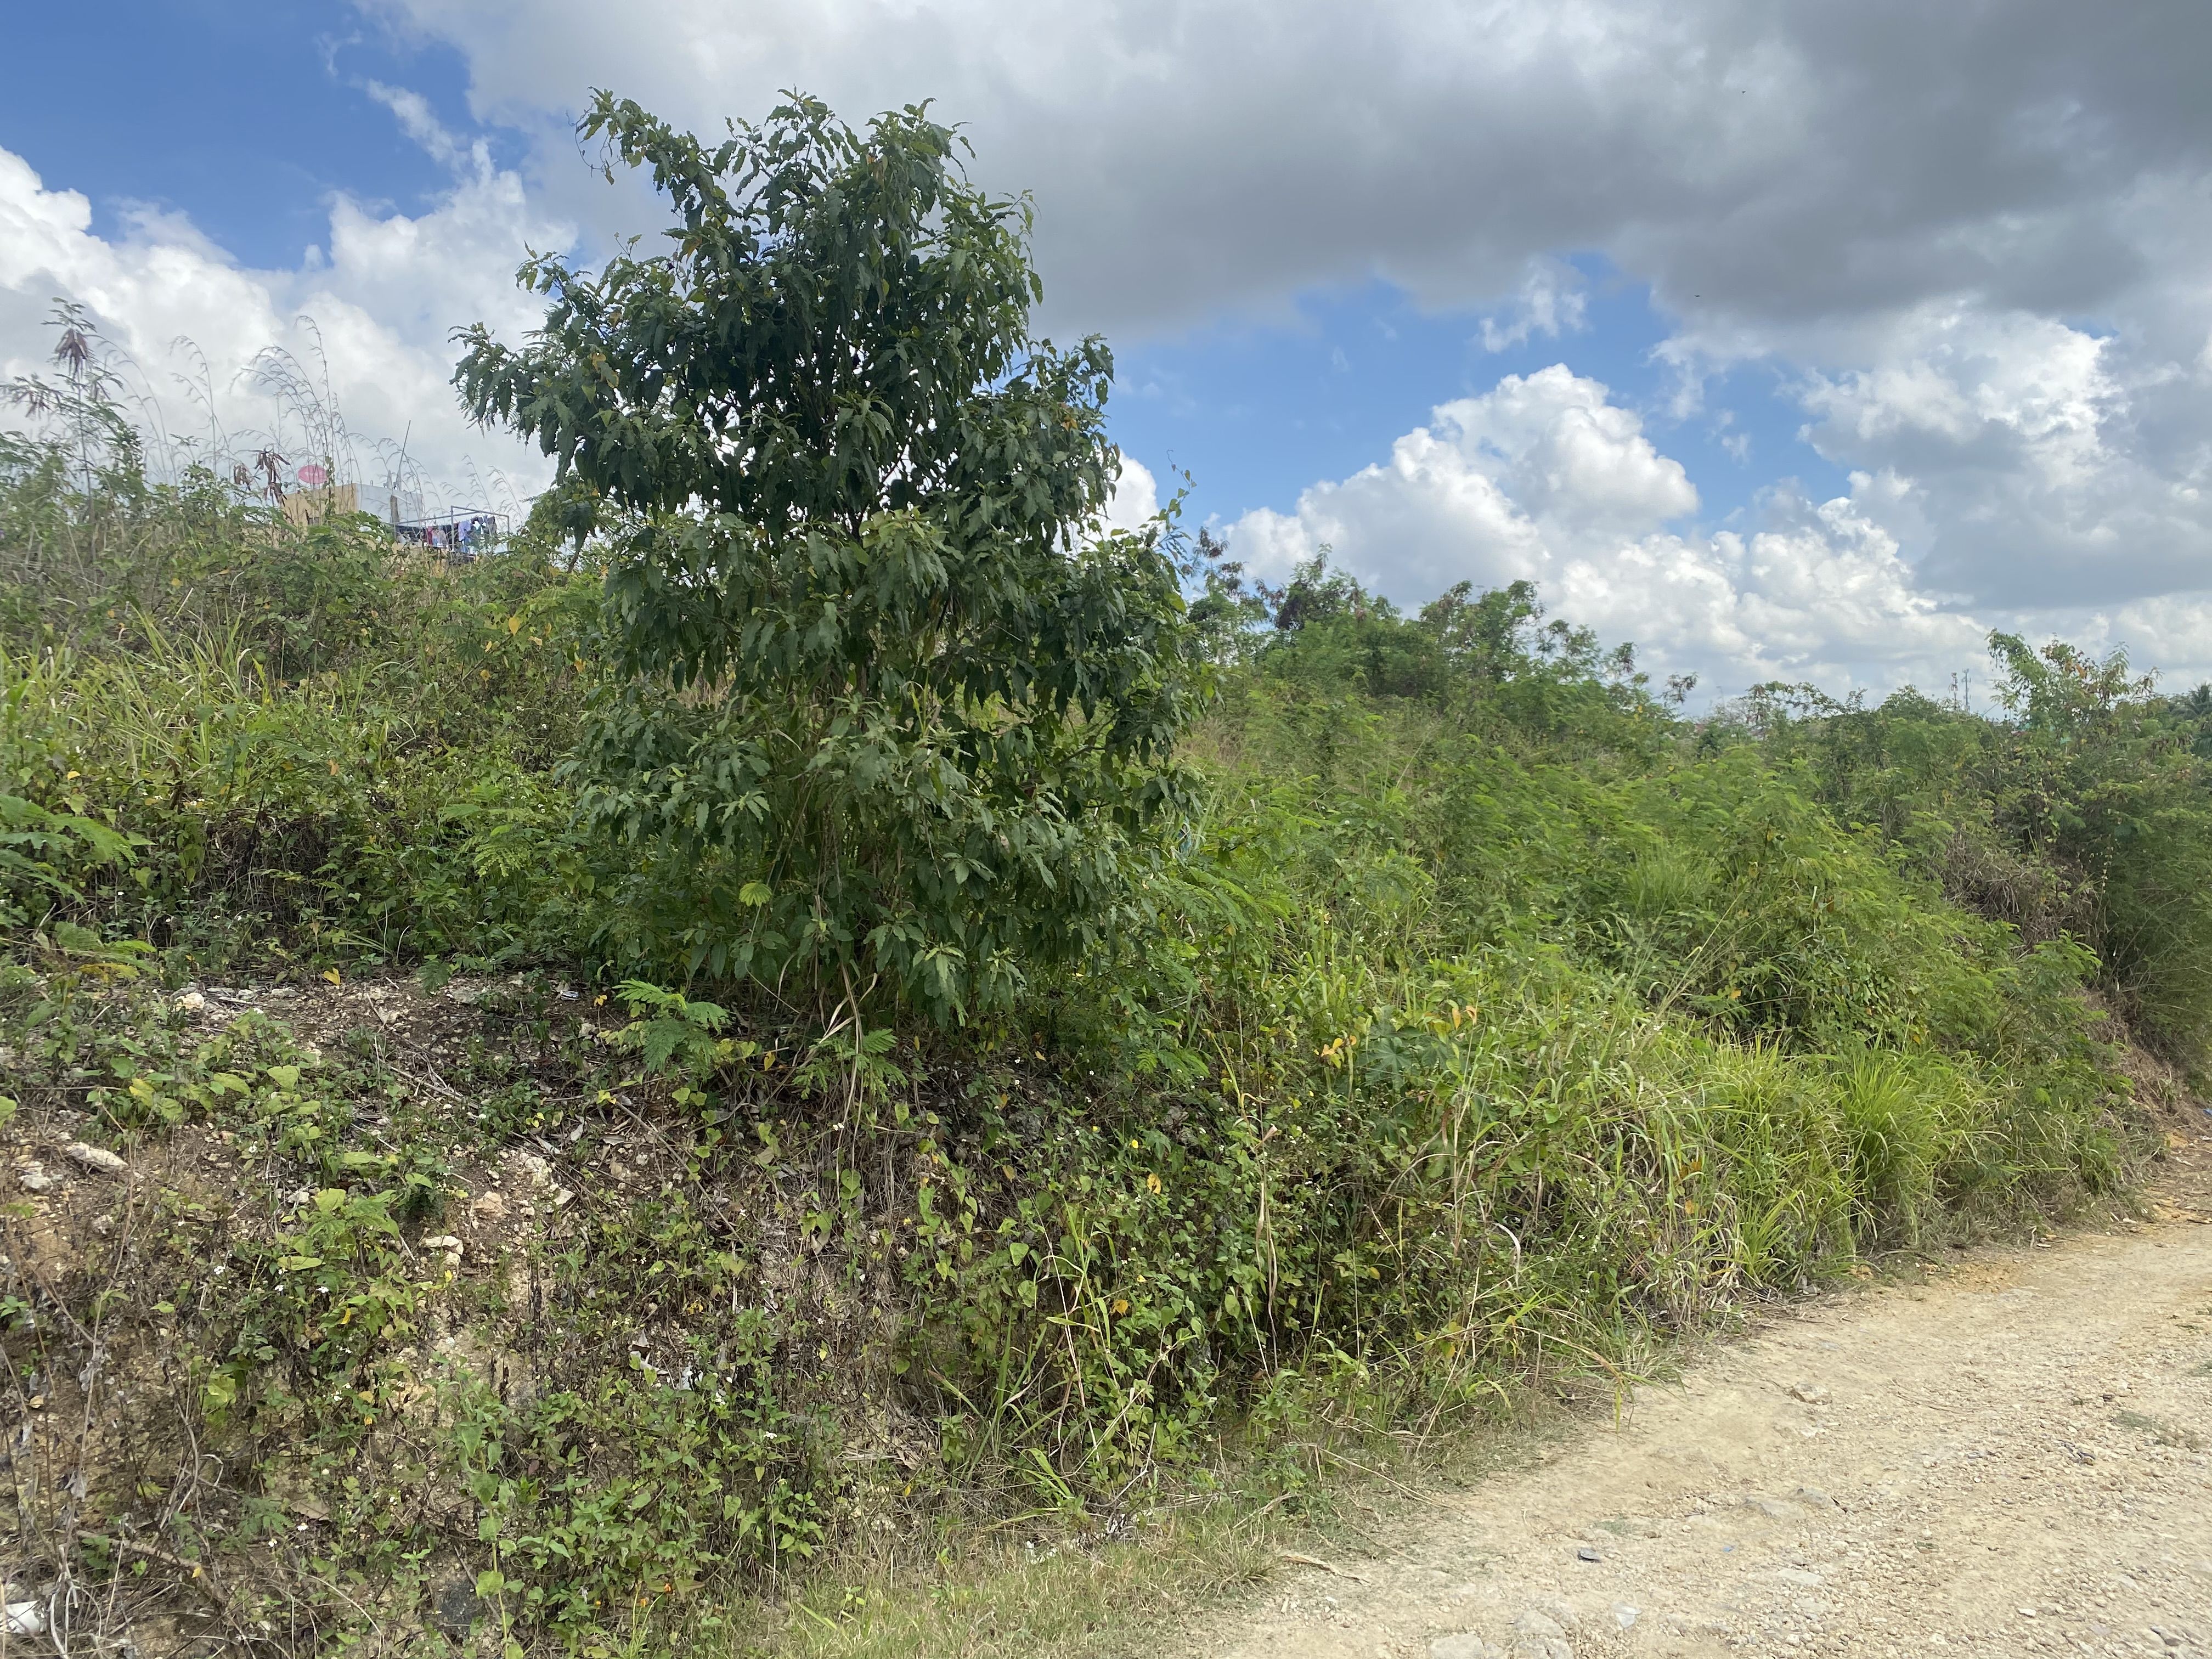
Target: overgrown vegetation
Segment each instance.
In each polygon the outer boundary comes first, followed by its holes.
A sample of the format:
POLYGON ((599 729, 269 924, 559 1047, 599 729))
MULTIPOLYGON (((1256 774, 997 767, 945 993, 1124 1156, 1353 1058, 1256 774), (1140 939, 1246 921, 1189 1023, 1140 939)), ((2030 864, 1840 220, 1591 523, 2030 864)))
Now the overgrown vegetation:
POLYGON ((46 426, 0 441, 0 1033, 8 1082, 5 1334, 19 1413, 14 1590, 54 1624, 292 1650, 412 1651, 431 1628, 511 1652, 748 1651, 791 1619, 866 1622, 866 1606, 816 1601, 809 1565, 861 1548, 922 1560, 980 1523, 1111 1529, 1234 1471, 1296 1506, 1321 1446, 1371 1431, 1438 1435, 1512 1411, 1528 1389, 1613 1384, 1664 1338, 1881 1252, 2044 1220, 2121 1194, 2153 1141, 2123 1065, 2129 1028, 2180 1069, 2202 1065, 2212 981, 2210 697, 2165 698, 2118 661, 1996 641, 2006 702, 1992 718, 1903 692, 1874 709, 1777 687, 1696 720, 1525 588, 1449 593, 1413 617, 1320 566, 1271 591, 1175 534, 1105 535, 1104 348, 1032 348, 1020 213, 970 191, 919 111, 853 134, 804 103, 711 150, 604 99, 587 123, 674 198, 677 251, 588 276, 541 264, 549 331, 518 354, 475 338, 461 378, 477 409, 544 435, 565 477, 496 557, 445 569, 358 520, 297 529, 210 471, 157 482, 76 348, 56 384, 19 394, 46 426))

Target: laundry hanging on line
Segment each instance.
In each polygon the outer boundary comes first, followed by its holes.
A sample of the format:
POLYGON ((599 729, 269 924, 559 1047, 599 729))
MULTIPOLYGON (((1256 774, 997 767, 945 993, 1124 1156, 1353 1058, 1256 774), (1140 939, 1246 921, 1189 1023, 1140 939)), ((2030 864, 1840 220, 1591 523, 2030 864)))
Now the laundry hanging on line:
POLYGON ((498 514, 482 513, 426 523, 398 525, 393 527, 402 539, 432 550, 445 554, 449 562, 468 562, 488 550, 501 538, 501 520, 498 514))

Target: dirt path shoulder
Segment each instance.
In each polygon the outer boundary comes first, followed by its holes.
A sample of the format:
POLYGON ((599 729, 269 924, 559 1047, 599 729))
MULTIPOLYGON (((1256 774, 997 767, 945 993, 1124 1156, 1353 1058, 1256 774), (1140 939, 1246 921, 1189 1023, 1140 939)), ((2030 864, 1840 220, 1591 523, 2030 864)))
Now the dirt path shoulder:
POLYGON ((1832 1295, 1694 1362, 1678 1384, 1644 1390, 1614 1429, 1589 1429, 1534 1466, 1428 1506, 1379 1559, 1297 1572, 1260 1605, 1220 1617, 1195 1645, 1209 1659, 1590 1659, 1599 1656, 2163 1654, 2212 1659, 2212 1133, 2180 1133, 2152 1221, 2069 1236, 2050 1246, 1978 1251, 1925 1282, 1832 1295))

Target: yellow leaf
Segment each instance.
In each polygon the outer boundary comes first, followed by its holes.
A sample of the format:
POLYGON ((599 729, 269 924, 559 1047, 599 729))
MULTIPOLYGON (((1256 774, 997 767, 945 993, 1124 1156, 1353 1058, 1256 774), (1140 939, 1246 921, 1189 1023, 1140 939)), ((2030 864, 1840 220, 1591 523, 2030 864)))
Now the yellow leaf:
POLYGON ((1157 1173, 1148 1173, 1146 1176, 1146 1186, 1149 1192, 1158 1194, 1162 1190, 1162 1184, 1157 1173))
POLYGON ((342 985, 343 981, 340 973, 335 969, 325 970, 323 976, 325 980, 335 986, 342 985))
POLYGON ((1112 1304, 1113 1312, 1118 1315, 1126 1314, 1129 1310, 1131 1303, 1125 1297, 1116 1297, 1112 1304))

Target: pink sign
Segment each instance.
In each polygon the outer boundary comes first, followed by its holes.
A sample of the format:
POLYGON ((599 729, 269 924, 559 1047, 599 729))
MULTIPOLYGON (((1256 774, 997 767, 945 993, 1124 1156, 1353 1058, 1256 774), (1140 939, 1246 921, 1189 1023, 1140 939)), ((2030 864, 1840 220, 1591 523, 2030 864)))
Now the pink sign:
POLYGON ((327 483, 329 477, 327 471, 320 465, 313 464, 299 467, 296 474, 297 479, 301 484, 311 487, 319 487, 327 483))

